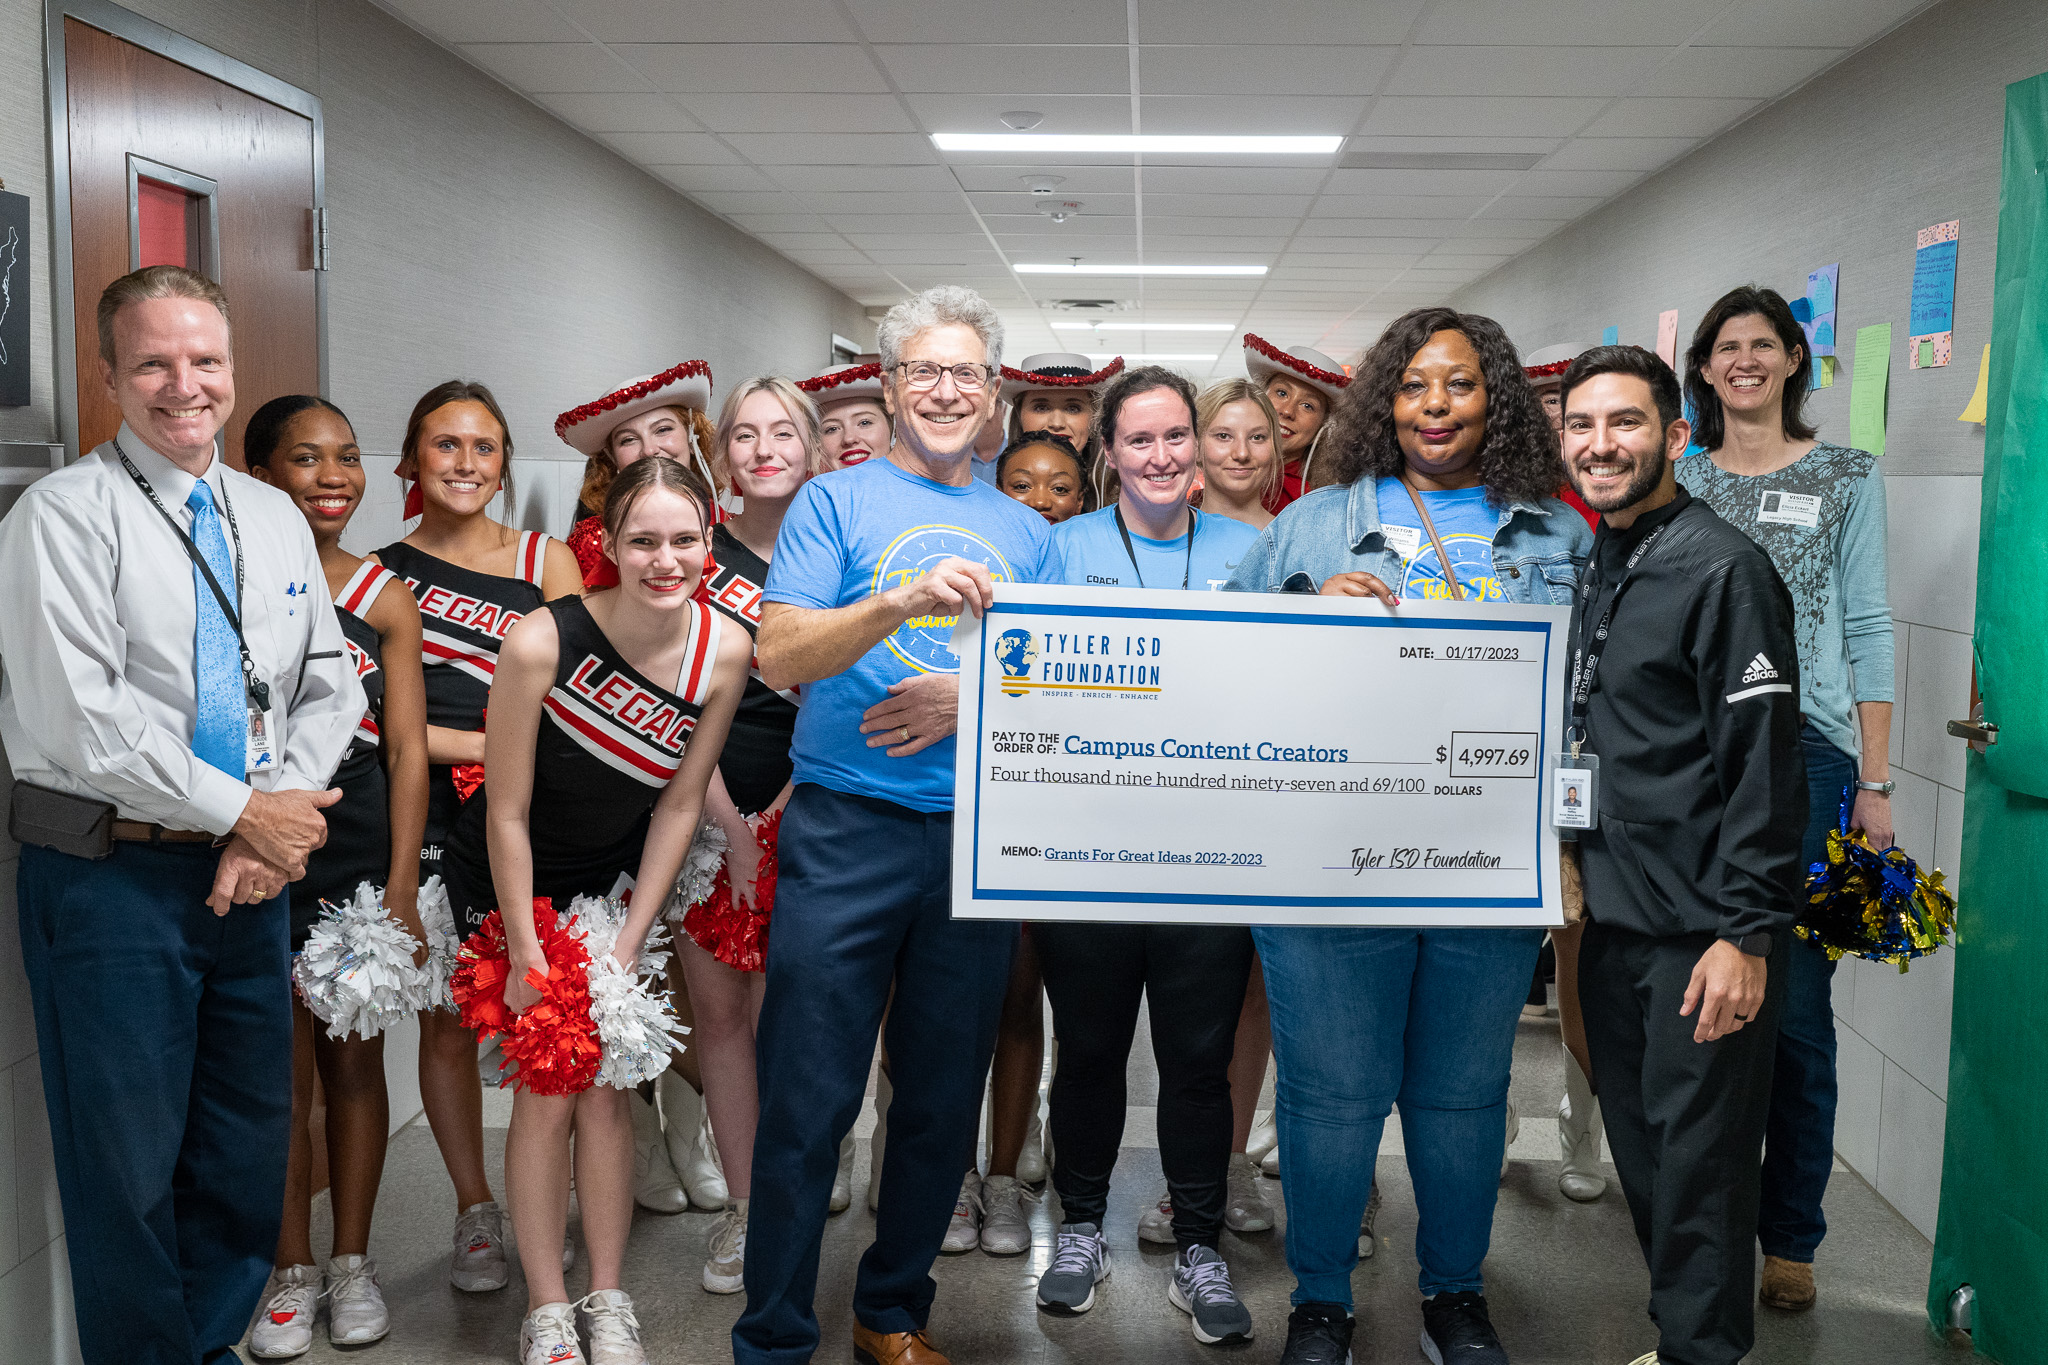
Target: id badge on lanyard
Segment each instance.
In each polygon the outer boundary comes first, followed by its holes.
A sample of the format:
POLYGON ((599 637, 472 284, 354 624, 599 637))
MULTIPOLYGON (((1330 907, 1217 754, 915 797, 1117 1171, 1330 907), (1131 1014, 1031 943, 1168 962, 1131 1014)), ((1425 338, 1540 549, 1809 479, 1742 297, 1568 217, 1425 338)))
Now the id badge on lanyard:
POLYGON ((279 766, 278 735, 274 710, 260 708, 253 699, 248 701, 246 715, 245 769, 248 774, 275 771, 279 766))
POLYGON ((1552 764, 1551 823, 1560 834, 1570 838, 1579 831, 1597 828, 1598 821, 1597 786, 1599 761, 1597 755, 1580 751, 1557 755, 1552 764))
POLYGON ((1583 748, 1587 737, 1585 722, 1617 604, 1634 571, 1671 524, 1667 521, 1650 532, 1629 558, 1621 581, 1615 585, 1599 620, 1588 635, 1584 620, 1593 598, 1592 576, 1599 552, 1598 542, 1580 588, 1581 602, 1577 609, 1581 629, 1571 680, 1569 722, 1566 729, 1568 751, 1553 757, 1550 799, 1551 824, 1563 840, 1575 840, 1579 832, 1598 828, 1598 756, 1583 748))

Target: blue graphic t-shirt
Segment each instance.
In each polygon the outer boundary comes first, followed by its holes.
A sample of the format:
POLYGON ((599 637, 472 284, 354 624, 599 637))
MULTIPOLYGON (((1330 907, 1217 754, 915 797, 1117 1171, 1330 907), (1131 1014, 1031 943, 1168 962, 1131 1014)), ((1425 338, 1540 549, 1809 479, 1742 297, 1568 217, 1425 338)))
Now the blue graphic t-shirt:
POLYGON ((1180 589, 1184 578, 1190 590, 1220 590, 1259 534, 1245 523, 1218 515, 1194 513, 1192 555, 1187 535, 1168 540, 1149 539, 1132 530, 1128 554, 1114 518, 1115 506, 1069 519, 1053 529, 1068 584, 1082 586, 1138 587, 1180 589))
MULTIPOLYGON (((1505 595, 1496 575, 1492 544, 1501 520, 1484 487, 1420 493, 1467 600, 1502 600, 1505 595)), ((1378 512, 1388 547, 1400 554, 1405 564, 1400 583, 1391 584, 1399 597, 1448 601, 1453 597, 1435 548, 1401 479, 1383 476, 1376 481, 1378 512)))
MULTIPOLYGON (((1038 513, 977 480, 963 486, 942 485, 910 474, 884 457, 809 480, 793 500, 780 529, 763 599, 817 610, 846 606, 922 577, 943 559, 957 557, 983 563, 997 582, 1058 583, 1064 581, 1050 529, 1038 513)), ((794 779, 857 795, 878 797, 926 813, 953 809, 955 741, 949 738, 908 757, 892 758, 859 732, 864 711, 886 697, 889 685, 920 673, 957 673, 961 662, 948 646, 957 618, 934 616, 907 621, 842 674, 804 685, 792 750, 794 779)))

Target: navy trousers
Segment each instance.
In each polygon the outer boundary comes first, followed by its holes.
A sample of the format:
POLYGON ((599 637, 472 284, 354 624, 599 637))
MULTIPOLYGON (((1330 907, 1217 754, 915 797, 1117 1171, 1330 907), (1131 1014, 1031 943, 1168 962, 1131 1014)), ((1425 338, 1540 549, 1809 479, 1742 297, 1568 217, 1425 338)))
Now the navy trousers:
POLYGON ((210 1365, 231 1361, 266 1282, 279 1234, 291 1108, 292 1039, 287 944, 287 894, 217 917, 206 904, 220 853, 206 844, 149 846, 122 842, 107 860, 95 862, 31 846, 22 847, 18 872, 19 925, 64 1218, 80 1345, 86 1365, 210 1365))
POLYGON ((821 1339, 812 1301, 839 1144, 858 1116, 878 1028, 888 1005, 887 1047, 893 1085, 875 1238, 859 1264, 853 1307, 855 1319, 873 1331, 904 1332, 924 1328, 937 1286, 930 1275, 974 1149, 976 1124, 1018 929, 1013 922, 955 921, 950 916, 951 812, 924 814, 884 801, 801 783, 786 808, 779 838, 780 867, 757 1040, 760 1105, 745 1264, 746 1309, 733 1330, 734 1359, 742 1365, 808 1362, 821 1339))

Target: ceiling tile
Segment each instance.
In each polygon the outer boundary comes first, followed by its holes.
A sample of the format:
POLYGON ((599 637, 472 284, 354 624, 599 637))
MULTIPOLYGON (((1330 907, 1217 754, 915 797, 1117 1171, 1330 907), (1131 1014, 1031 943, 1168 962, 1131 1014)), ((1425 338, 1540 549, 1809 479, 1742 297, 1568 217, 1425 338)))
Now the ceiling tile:
POLYGON ((668 96, 652 94, 548 93, 534 95, 537 102, 578 128, 588 132, 700 132, 703 127, 668 96))
POLYGON ((1792 45, 1855 48, 1877 37, 1914 12, 1930 7, 1929 0, 1802 0, 1797 4, 1785 4, 1780 0, 1748 0, 1720 18, 1697 40, 1703 45, 1745 45, 1765 48, 1792 45))
POLYGON ((575 0, 567 7, 592 37, 604 42, 682 42, 705 43, 744 42, 769 33, 826 41, 854 41, 857 37, 841 17, 833 0, 748 0, 742 5, 679 4, 672 0, 575 0))
POLYGON ((1399 48, 1382 46, 1243 43, 1202 46, 1142 46, 1140 50, 1140 89, 1146 97, 1180 95, 1203 91, 1227 91, 1231 96, 1304 95, 1366 96, 1377 92, 1399 48))
POLYGON ((815 211, 816 206, 787 193, 773 190, 766 192, 744 192, 720 191, 700 192, 694 196, 698 202, 718 213, 730 215, 815 211))
POLYGON ((1215 166, 1147 166, 1143 170, 1143 183, 1147 192, 1194 194, 1218 193, 1265 193, 1310 194, 1321 188, 1328 174, 1327 169, 1315 168, 1253 167, 1229 165, 1215 166))
MULTIPOLYGON (((1033 96, 1024 104, 1017 95, 955 94, 911 94, 903 97, 926 131, 999 134, 1010 131, 1001 120, 1001 114, 1023 108, 1043 114, 1043 120, 1030 131, 1051 134, 1120 134, 1131 132, 1132 107, 1128 95, 1083 95, 1033 96)), ((981 153, 956 154, 978 159, 981 153)))
POLYGON ((1619 193, 1643 178, 1643 173, 1635 171, 1577 171, 1538 169, 1528 173, 1512 188, 1516 196, 1567 196, 1603 199, 1619 193))
POLYGON ((833 215, 831 222, 834 228, 849 235, 864 233, 882 234, 911 233, 926 236, 941 234, 980 235, 980 230, 971 214, 946 214, 900 215, 875 213, 833 215))
POLYGON ((1031 96, 1129 94, 1129 60, 1124 46, 1049 46, 936 43, 910 46, 878 45, 874 50, 900 90, 916 94, 1022 94, 1031 96))
POLYGON ((1376 102, 1361 131, 1365 133, 1416 136, 1569 136, 1600 112, 1606 101, 1598 98, 1493 97, 1487 96, 1423 96, 1415 97, 1383 97, 1376 102))
POLYGON ((827 226, 823 219, 814 214, 796 213, 764 213, 758 214, 732 215, 732 222, 750 233, 815 233, 825 231, 827 226))
POLYGON ((1484 221, 1499 219, 1523 219, 1557 221, 1568 221, 1590 211, 1605 200, 1601 197, 1550 197, 1507 195, 1500 198, 1477 216, 1484 221))
POLYGON ((1546 171, 1650 171, 1678 158, 1699 144, 1695 138, 1623 138, 1576 138, 1543 162, 1541 168, 1546 171))
POLYGON ((1103 165, 1083 166, 1044 164, 1036 166, 1013 164, 964 164, 954 161, 949 168, 962 186, 971 191, 1013 191, 1042 176, 1059 177, 1054 198, 1083 196, 1092 192, 1130 193, 1135 185, 1131 166, 1103 165))
POLYGON ((1410 156, 1436 153, 1455 154, 1471 153, 1548 154, 1563 144, 1564 139, 1559 137, 1517 137, 1487 136, 1483 137, 1363 135, 1346 140, 1345 157, 1361 153, 1383 153, 1410 156))
POLYGON ((416 28, 452 45, 476 42, 578 42, 583 36, 544 0, 389 0, 385 7, 416 28))
POLYGON ((954 0, 942 7, 904 4, 901 0, 848 0, 848 6, 866 39, 874 43, 941 43, 968 35, 987 43, 1042 43, 1048 33, 1057 33, 1069 43, 1122 45, 1128 38, 1125 0, 1038 0, 1023 6, 1004 0, 954 0))
POLYGON ((1849 49, 1826 47, 1718 47, 1692 45, 1674 54, 1670 63, 1658 71, 1653 82, 1639 93, 1648 95, 1777 98, 1847 56, 1849 49))
MULTIPOLYGON (((1494 199, 1492 194, 1436 195, 1394 194, 1375 194, 1370 205, 1363 203, 1360 196, 1336 196, 1353 206, 1344 216, 1367 218, 1466 218, 1483 208, 1494 199)), ((1332 196, 1326 195, 1322 202, 1330 202, 1332 196)))
POLYGON ((620 133, 597 134, 598 140, 614 148, 629 159, 644 165, 735 165, 741 161, 711 135, 700 133, 620 133))
POLYGON ((889 85, 857 44, 792 43, 675 44, 618 44, 613 50, 643 74, 658 90, 692 93, 886 93, 889 85))
POLYGON ((927 138, 913 134, 871 134, 837 133, 812 134, 764 133, 730 135, 728 141, 748 159, 763 165, 832 162, 859 164, 925 164, 937 160, 927 138))
POLYGON ((959 215, 966 206, 963 196, 956 190, 898 192, 864 191, 811 192, 803 196, 805 205, 835 218, 850 215, 881 214, 930 214, 959 215))
POLYGON ((1386 84, 1384 94, 1402 96, 1435 96, 1446 90, 1466 89, 1492 96, 1613 96, 1629 92, 1670 54, 1669 47, 1603 47, 1594 58, 1577 46, 1419 46, 1409 51, 1386 84))
POLYGON ((813 165, 777 165, 769 173, 777 184, 798 191, 855 191, 880 192, 952 190, 958 188, 948 169, 938 166, 813 165))
POLYGON ((1746 99, 1690 97, 1674 98, 1639 97, 1617 100, 1584 130, 1585 136, 1709 137, 1757 107, 1757 101, 1746 99))
POLYGON ((756 169, 742 165, 718 166, 650 165, 646 168, 659 179, 686 193, 772 190, 777 187, 756 169))
POLYGON ((687 94, 674 96, 709 129, 716 132, 761 133, 829 131, 851 133, 915 133, 917 128, 893 96, 866 94, 727 94, 687 94))
POLYGON ((836 250, 846 248, 846 239, 836 232, 761 232, 755 234, 761 241, 779 250, 790 251, 836 250))
POLYGON ((633 92, 647 90, 648 83, 602 47, 587 43, 483 43, 462 45, 458 51, 517 90, 528 92, 633 92))
MULTIPOLYGON (((1333 198, 1344 199, 1426 195, 1442 197, 1489 196, 1509 189, 1524 172, 1487 170, 1360 170, 1340 169, 1333 172, 1320 203, 1328 203, 1333 198)), ((1386 211, 1364 202, 1358 208, 1371 210, 1370 216, 1382 216, 1386 211)))
POLYGON ((1224 194, 1204 195, 1148 194, 1144 197, 1146 213, 1211 218, 1218 221, 1234 218, 1247 218, 1265 221, 1297 218, 1308 211, 1313 196, 1264 194, 1250 195, 1224 194))
POLYGON ((1148 95, 1139 102, 1143 129, 1145 133, 1235 135, 1257 134, 1342 136, 1350 133, 1367 107, 1366 97, 1278 95, 1239 100, 1220 100, 1212 95, 1192 96, 1148 95))
POLYGON ((1701 23, 1701 6, 1694 0, 1542 0, 1443 0, 1429 14, 1415 40, 1422 44, 1490 43, 1541 46, 1672 46, 1686 40, 1701 23))
POLYGON ((1254 6, 1235 0, 1171 0, 1170 6, 1155 3, 1138 7, 1139 41, 1166 41, 1193 36, 1217 44, 1305 44, 1326 37, 1333 41, 1370 44, 1396 44, 1405 40, 1426 0, 1373 0, 1369 5, 1353 0, 1265 0, 1254 6))

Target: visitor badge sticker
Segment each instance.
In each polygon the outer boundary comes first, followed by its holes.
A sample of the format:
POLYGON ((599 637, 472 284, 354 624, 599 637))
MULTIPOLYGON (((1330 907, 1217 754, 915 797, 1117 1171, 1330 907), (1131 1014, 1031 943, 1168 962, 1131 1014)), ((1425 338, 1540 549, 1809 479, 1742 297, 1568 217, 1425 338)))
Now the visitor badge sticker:
POLYGON ((955 790, 953 912, 956 918, 1156 923, 1463 926, 1560 924, 1563 913, 1547 773, 1564 692, 1567 608, 1410 600, 1394 613, 1375 599, 1273 594, 1180 592, 999 583, 985 616, 962 615, 951 643, 962 664, 955 790))
POLYGON ((1819 495, 1767 490, 1761 494, 1757 521, 1764 524, 1779 524, 1813 528, 1819 524, 1822 500, 1819 495))
POLYGON ((1385 542, 1404 562, 1413 560, 1418 554, 1422 539, 1422 531, 1417 527, 1383 524, 1381 529, 1385 542))

